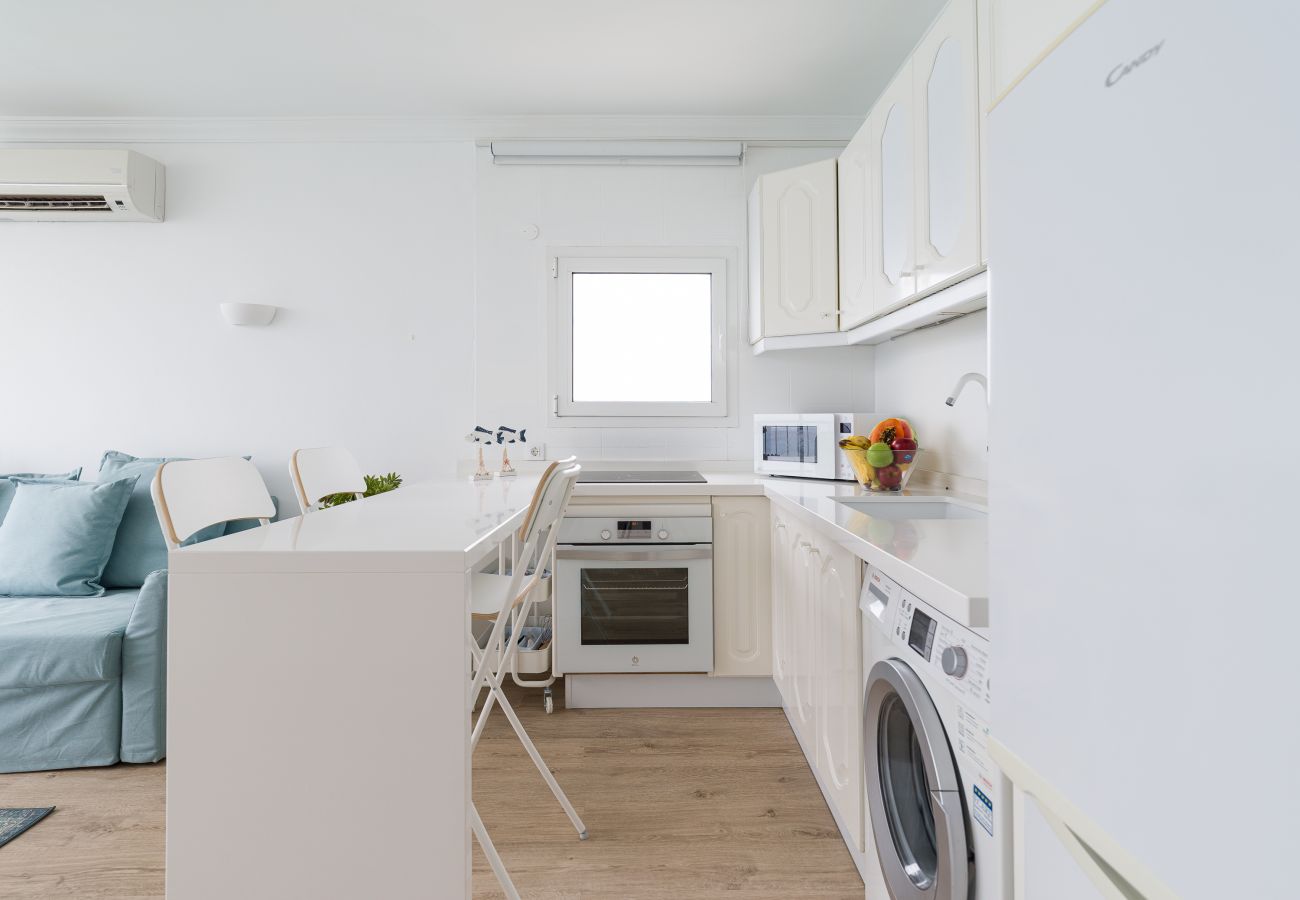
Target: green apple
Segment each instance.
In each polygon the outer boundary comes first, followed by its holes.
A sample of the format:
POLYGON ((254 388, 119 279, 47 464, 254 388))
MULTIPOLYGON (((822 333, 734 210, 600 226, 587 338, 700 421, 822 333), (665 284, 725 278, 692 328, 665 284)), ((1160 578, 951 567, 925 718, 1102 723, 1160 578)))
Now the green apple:
POLYGON ((873 443, 867 450, 866 455, 867 462, 872 466, 878 468, 892 465, 894 460, 894 453, 889 444, 882 442, 873 443))

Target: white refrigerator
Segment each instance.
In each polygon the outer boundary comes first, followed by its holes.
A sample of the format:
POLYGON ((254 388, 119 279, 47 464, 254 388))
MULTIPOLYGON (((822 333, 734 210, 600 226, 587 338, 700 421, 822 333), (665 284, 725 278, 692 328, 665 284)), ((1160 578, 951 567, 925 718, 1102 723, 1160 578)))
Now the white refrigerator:
POLYGON ((1076 897, 1300 898, 1300 263, 1300 5, 1288 1, 1112 0, 1100 5, 992 109, 988 119, 990 247, 990 550, 994 753, 1016 785, 1016 889, 1021 900, 1071 900, 1076 897))

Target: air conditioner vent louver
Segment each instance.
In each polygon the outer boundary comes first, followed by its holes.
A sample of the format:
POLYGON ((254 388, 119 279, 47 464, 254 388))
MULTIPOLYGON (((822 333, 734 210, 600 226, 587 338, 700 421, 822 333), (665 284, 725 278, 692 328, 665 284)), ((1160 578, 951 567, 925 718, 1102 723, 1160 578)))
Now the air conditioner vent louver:
POLYGON ((161 164, 134 151, 115 149, 65 148, 43 149, 25 148, 0 148, 0 222, 161 222, 164 216, 165 170, 161 164))
POLYGON ((101 195, 68 196, 48 195, 0 195, 0 210, 51 210, 75 212, 76 211, 111 211, 112 208, 107 198, 101 195))

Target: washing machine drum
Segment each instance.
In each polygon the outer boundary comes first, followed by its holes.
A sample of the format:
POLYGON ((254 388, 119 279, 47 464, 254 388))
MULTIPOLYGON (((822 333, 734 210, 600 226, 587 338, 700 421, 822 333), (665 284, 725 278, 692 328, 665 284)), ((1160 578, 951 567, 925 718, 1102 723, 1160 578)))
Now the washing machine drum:
POLYGON ((905 661, 887 658, 875 663, 868 676, 864 702, 864 743, 870 821, 883 874, 893 900, 968 900, 973 878, 973 861, 958 770, 940 716, 924 684, 905 661))

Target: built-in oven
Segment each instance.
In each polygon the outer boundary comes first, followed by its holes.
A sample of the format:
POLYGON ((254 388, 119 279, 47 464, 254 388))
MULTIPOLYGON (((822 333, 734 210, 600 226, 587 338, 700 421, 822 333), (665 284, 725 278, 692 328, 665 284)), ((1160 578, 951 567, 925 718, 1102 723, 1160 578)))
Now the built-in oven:
POLYGON ((710 516, 662 516, 621 513, 613 516, 565 517, 560 526, 554 575, 556 667, 561 673, 708 672, 713 667, 712 522, 710 516))
POLYGON ((841 438, 855 434, 868 435, 878 419, 870 413, 826 413, 822 414, 759 414, 754 416, 754 435, 755 471, 760 474, 824 479, 855 480, 854 471, 837 443, 841 438))

